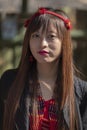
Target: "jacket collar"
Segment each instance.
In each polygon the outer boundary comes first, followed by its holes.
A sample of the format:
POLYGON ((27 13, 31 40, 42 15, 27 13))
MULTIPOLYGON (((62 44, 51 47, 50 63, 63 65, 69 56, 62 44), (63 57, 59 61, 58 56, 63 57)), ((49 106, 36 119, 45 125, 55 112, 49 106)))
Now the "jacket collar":
POLYGON ((68 128, 70 127, 69 118, 69 109, 67 105, 65 105, 63 109, 63 112, 64 120, 68 128))

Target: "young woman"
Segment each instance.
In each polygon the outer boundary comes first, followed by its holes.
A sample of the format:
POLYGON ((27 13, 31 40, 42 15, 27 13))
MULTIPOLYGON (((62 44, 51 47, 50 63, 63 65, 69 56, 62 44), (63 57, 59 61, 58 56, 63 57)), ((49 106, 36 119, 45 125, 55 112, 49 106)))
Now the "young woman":
POLYGON ((86 111, 87 102, 86 104, 87 90, 87 83, 83 81, 75 76, 75 71, 73 63, 72 54, 72 46, 70 32, 71 27, 71 23, 69 19, 66 15, 62 10, 56 10, 45 8, 40 8, 34 15, 25 22, 26 31, 24 39, 22 55, 21 58, 20 63, 17 69, 9 70, 4 73, 1 78, 0 85, 1 83, 1 101, 4 101, 4 105, 2 105, 3 118, 3 130, 87 130, 87 120, 85 120, 87 117, 83 116, 86 111), (4 113, 3 111, 4 107, 4 113))

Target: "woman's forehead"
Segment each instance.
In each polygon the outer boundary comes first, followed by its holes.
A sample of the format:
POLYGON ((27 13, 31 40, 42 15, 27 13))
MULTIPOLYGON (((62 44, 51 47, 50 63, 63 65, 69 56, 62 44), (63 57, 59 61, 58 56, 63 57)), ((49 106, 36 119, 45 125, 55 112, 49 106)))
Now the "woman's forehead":
POLYGON ((41 32, 57 32, 57 29, 56 24, 52 23, 54 22, 50 22, 46 25, 48 26, 44 26, 42 23, 42 26, 36 31, 41 32))

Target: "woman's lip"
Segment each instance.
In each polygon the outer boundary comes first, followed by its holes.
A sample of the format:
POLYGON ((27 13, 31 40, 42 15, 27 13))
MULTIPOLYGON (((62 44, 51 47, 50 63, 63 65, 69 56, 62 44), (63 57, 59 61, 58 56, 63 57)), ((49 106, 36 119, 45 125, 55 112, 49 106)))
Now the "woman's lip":
POLYGON ((44 50, 42 51, 37 52, 40 54, 48 54, 48 52, 44 50))

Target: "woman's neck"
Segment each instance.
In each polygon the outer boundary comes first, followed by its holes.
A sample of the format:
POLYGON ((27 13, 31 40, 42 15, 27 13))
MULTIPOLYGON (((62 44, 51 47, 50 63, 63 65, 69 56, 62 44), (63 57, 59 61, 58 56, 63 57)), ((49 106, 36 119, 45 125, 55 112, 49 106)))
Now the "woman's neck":
POLYGON ((37 66, 38 74, 38 78, 40 85, 42 96, 45 100, 47 100, 51 99, 53 95, 53 91, 55 86, 56 76, 57 78, 57 72, 58 64, 57 63, 55 64, 39 64, 38 62, 37 66))
POLYGON ((54 86, 55 88, 55 83, 57 75, 58 63, 57 62, 55 63, 47 64, 43 64, 37 63, 38 78, 40 85, 42 96, 45 100, 47 100, 51 98, 52 98, 53 94, 54 86))
POLYGON ((52 63, 48 64, 47 62, 47 64, 43 64, 37 63, 37 65, 38 77, 41 81, 42 80, 46 81, 55 79, 57 74, 58 64, 57 62, 56 64, 52 63))

